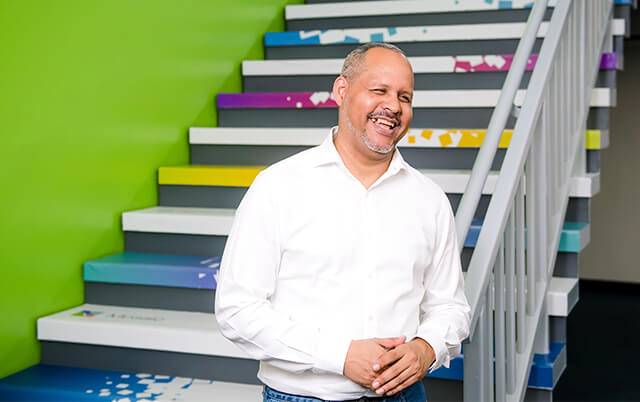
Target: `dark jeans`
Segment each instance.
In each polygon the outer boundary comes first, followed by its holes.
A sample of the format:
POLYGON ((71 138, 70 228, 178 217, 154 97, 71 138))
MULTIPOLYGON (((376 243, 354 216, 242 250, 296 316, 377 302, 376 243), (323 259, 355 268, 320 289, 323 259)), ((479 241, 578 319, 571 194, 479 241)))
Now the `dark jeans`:
MULTIPOLYGON (((426 396, 424 387, 421 381, 419 381, 398 393, 392 396, 386 397, 364 397, 359 399, 349 400, 355 402, 355 401, 396 402, 426 402, 426 396)), ((263 402, 332 402, 316 398, 289 394, 275 390, 265 385, 263 395, 263 402)))

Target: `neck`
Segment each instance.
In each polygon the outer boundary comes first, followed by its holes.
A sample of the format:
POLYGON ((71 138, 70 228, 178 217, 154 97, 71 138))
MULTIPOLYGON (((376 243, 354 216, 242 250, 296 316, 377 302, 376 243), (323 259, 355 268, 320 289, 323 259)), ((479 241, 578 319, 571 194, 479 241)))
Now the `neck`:
MULTIPOLYGON (((334 139, 334 144, 338 153, 349 171, 365 188, 369 188, 386 172, 390 164, 394 151, 384 154, 378 153, 369 149, 363 144, 355 144, 349 141, 348 135, 341 135, 340 132, 346 133, 339 128, 338 134, 334 139)), ((354 141, 361 141, 360 139, 350 138, 354 141)))

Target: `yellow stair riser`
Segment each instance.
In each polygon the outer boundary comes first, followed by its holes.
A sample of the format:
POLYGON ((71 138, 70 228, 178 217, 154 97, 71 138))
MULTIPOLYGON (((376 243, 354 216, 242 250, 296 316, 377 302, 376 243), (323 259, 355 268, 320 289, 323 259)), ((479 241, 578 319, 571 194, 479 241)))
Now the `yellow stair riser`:
MULTIPOLYGON (((463 148, 480 148, 486 134, 486 130, 472 129, 417 129, 415 130, 409 130, 406 136, 399 145, 402 146, 417 146, 434 147, 438 148, 442 147, 463 148)), ((601 130, 586 130, 586 149, 593 150, 597 150, 601 149, 601 130)), ((507 148, 513 134, 513 130, 505 130, 499 144, 499 148, 507 148)))
POLYGON ((179 166, 175 167, 161 167, 158 172, 158 184, 163 185, 191 185, 214 186, 241 187, 249 187, 259 172, 263 170, 266 166, 179 166))

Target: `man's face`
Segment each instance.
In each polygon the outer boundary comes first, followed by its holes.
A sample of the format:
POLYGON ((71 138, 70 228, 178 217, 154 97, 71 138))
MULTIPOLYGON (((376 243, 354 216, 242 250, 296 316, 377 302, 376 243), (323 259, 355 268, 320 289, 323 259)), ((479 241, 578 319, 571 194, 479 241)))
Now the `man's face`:
POLYGON ((412 117, 413 75, 411 67, 405 57, 391 50, 382 48, 373 48, 366 52, 364 64, 357 75, 348 81, 342 77, 337 78, 334 88, 334 96, 340 108, 339 132, 346 131, 353 146, 366 155, 377 159, 393 150, 398 141, 403 137, 408 129, 412 117))

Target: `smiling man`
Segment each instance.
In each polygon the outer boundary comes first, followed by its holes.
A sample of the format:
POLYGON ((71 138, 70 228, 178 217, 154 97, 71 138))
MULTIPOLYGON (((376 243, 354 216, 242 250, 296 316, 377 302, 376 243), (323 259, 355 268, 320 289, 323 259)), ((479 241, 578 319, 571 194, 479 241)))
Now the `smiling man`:
POLYGON ((410 64, 401 50, 389 44, 369 43, 349 53, 332 91, 339 108, 339 121, 321 145, 274 164, 258 176, 240 204, 224 252, 216 296, 216 316, 223 334, 261 363, 258 376, 265 385, 264 401, 344 401, 348 400, 425 401, 425 391, 421 381, 427 370, 446 365, 457 354, 469 328, 469 308, 465 298, 453 216, 447 199, 442 190, 403 160, 395 145, 405 134, 412 118, 413 74, 410 64))

